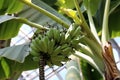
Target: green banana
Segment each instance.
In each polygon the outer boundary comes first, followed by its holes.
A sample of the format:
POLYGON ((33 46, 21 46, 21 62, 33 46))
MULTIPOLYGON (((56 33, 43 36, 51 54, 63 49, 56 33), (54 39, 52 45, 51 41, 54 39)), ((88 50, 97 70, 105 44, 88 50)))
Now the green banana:
POLYGON ((71 26, 70 24, 69 30, 68 28, 66 35, 65 33, 65 38, 68 39, 69 42, 71 37, 72 40, 73 39, 77 37, 78 37, 79 33, 80 34, 81 29, 78 25, 77 27, 76 24, 72 24, 71 26))
POLYGON ((66 48, 70 46, 68 44, 64 44, 61 46, 61 50, 65 49, 66 48))
POLYGON ((81 49, 81 46, 78 44, 73 46, 76 51, 77 49, 77 51, 81 49))
POLYGON ((46 40, 45 36, 42 40, 41 38, 40 44, 42 44, 40 46, 42 50, 43 53, 47 53, 47 43, 45 42, 46 40))
POLYGON ((39 62, 40 58, 39 60, 39 57, 33 57, 33 61, 35 61, 39 62))
POLYGON ((62 66, 63 64, 62 63, 58 61, 54 61, 55 65, 58 66, 62 66))
POLYGON ((60 31, 56 29, 54 29, 53 32, 54 38, 57 44, 58 42, 59 44, 60 38, 60 31))
POLYGON ((65 56, 59 55, 60 56, 55 56, 57 59, 54 61, 60 61, 60 63, 63 59, 64 61, 65 56))
POLYGON ((74 27, 74 24, 71 24, 66 33, 65 37, 67 38, 68 36, 72 36, 71 35, 75 30, 76 27, 74 27))
POLYGON ((63 57, 64 56, 69 56, 71 53, 73 49, 70 47, 68 47, 62 50, 63 57))
POLYGON ((61 61, 66 62, 70 60, 70 58, 66 57, 61 61))
POLYGON ((71 36, 69 36, 65 38, 65 42, 68 43, 72 40, 71 36))
POLYGON ((59 59, 58 59, 58 56, 52 56, 51 61, 53 65, 56 65, 56 66, 62 66, 61 60, 63 59, 63 57, 59 57, 59 59), (55 60, 54 58, 56 58, 55 60), (61 59, 62 58, 62 59, 61 59))
POLYGON ((55 43, 54 39, 53 39, 49 41, 48 52, 50 54, 52 54, 54 49, 55 43))
POLYGON ((74 26, 76 24, 73 24, 72 26, 71 24, 72 29, 69 33, 71 37, 72 35, 76 29, 78 27, 74 26))
POLYGON ((66 34, 62 33, 60 35, 60 44, 64 44, 65 42, 65 35, 66 34))
POLYGON ((68 29, 66 34, 68 34, 69 35, 73 29, 73 25, 72 23, 68 29))
POLYGON ((39 46, 40 52, 43 52, 43 54, 45 50, 44 49, 43 41, 41 39, 39 42, 39 46))
POLYGON ((72 44, 76 45, 80 43, 80 40, 78 39, 72 39, 70 43, 71 43, 72 46, 72 44))
POLYGON ((32 43, 31 42, 30 47, 31 49, 37 52, 40 52, 38 48, 36 48, 36 46, 32 43))
POLYGON ((31 55, 35 56, 39 56, 40 54, 41 53, 34 51, 36 50, 31 49, 30 52, 31 55))
POLYGON ((76 37, 80 35, 81 28, 78 26, 74 32, 73 31, 72 38, 76 37))
POLYGON ((41 41, 37 38, 32 40, 32 43, 40 52, 41 48, 39 46, 39 41, 41 41))
POLYGON ((52 61, 48 61, 46 62, 49 67, 52 67, 54 65, 50 62, 52 61))
POLYGON ((49 39, 53 39, 54 35, 54 33, 53 35, 54 29, 52 28, 50 28, 48 32, 47 30, 46 36, 47 35, 49 39))
POLYGON ((53 54, 54 55, 59 55, 57 54, 61 53, 61 46, 58 46, 54 49, 53 54))
POLYGON ((48 36, 45 36, 44 41, 47 46, 46 54, 48 51, 48 46, 51 46, 49 44, 49 40, 48 36))
POLYGON ((37 36, 36 40, 35 38, 36 46, 40 51, 42 51, 42 47, 41 49, 40 45, 41 47, 40 40, 37 36))

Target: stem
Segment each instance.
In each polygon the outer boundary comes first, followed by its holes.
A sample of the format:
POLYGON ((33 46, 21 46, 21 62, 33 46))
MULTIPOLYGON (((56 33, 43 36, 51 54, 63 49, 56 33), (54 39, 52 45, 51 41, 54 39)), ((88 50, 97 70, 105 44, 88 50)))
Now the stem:
POLYGON ((106 0, 105 8, 104 13, 103 21, 102 28, 102 42, 104 46, 105 44, 109 39, 109 35, 108 22, 109 11, 110 5, 110 0, 106 0))
POLYGON ((79 7, 78 0, 74 0, 74 3, 76 8, 78 12, 78 16, 79 16, 82 22, 81 26, 83 23, 85 30, 89 30, 88 26, 82 13, 79 7))
POLYGON ((88 46, 94 54, 95 56, 96 54, 98 58, 99 57, 102 61, 103 57, 102 59, 102 53, 101 55, 102 51, 102 47, 100 46, 97 45, 99 44, 94 43, 94 41, 86 37, 85 37, 82 39, 85 44, 88 45, 88 46))
POLYGON ((89 39, 93 38, 92 39, 96 44, 98 44, 99 47, 100 45, 90 30, 88 25, 79 7, 78 0, 74 0, 74 3, 78 12, 78 16, 79 16, 82 22, 82 25, 81 23, 79 24, 87 34, 87 35, 89 38, 89 39))
POLYGON ((57 22, 65 27, 65 28, 69 28, 69 25, 62 20, 58 17, 49 12, 42 8, 32 3, 27 1, 28 0, 18 0, 20 1, 27 5, 31 7, 44 14, 57 22))
POLYGON ((20 22, 24 23, 32 27, 33 27, 37 28, 41 30, 42 29, 43 30, 47 30, 49 28, 43 27, 43 26, 32 22, 27 20, 28 19, 21 18, 17 18, 19 19, 15 19, 18 20, 20 22))
POLYGON ((78 51, 75 51, 75 53, 73 55, 83 59, 93 66, 95 68, 103 75, 102 71, 103 71, 101 67, 97 65, 93 59, 87 55, 85 55, 85 54, 78 51))
POLYGON ((90 9, 87 10, 88 14, 88 17, 91 30, 91 31, 99 43, 101 44, 100 40, 97 33, 93 19, 91 13, 90 9))
POLYGON ((44 57, 43 55, 40 55, 39 64, 39 80, 45 80, 44 71, 45 62, 44 57))
POLYGON ((80 47, 81 45, 80 51, 81 51, 85 54, 91 57, 92 59, 93 57, 94 56, 92 52, 89 48, 89 47, 79 43, 80 47))

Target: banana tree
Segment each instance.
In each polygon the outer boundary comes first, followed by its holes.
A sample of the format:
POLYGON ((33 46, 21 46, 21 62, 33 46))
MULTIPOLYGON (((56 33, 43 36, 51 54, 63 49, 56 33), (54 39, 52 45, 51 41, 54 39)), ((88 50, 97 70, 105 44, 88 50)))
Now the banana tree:
POLYGON ((0 26, 1 24, 0 30, 0 34, 1 46, 3 42, 7 43, 2 46, 0 50, 1 62, 0 78, 3 80, 16 80, 21 73, 22 71, 27 70, 38 68, 38 62, 33 60, 33 55, 29 54, 29 51, 27 53, 26 50, 29 50, 29 45, 30 43, 26 43, 22 45, 9 47, 9 43, 11 38, 16 36, 22 24, 26 24, 32 27, 36 28, 40 31, 45 31, 50 29, 47 27, 43 27, 43 25, 47 22, 52 24, 49 25, 55 25, 59 26, 59 30, 63 29, 64 30, 65 28, 65 33, 67 36, 65 39, 65 43, 67 40, 67 45, 68 43, 71 48, 70 44, 74 50, 72 48, 71 54, 67 54, 67 57, 72 54, 80 58, 80 63, 79 65, 81 66, 83 75, 83 79, 88 80, 119 80, 120 78, 120 73, 115 63, 114 57, 113 54, 111 42, 109 41, 110 39, 115 37, 120 36, 119 34, 120 14, 119 16, 120 10, 120 1, 118 0, 71 0, 71 2, 68 0, 54 0, 52 3, 52 0, 49 1, 45 0, 1 0, 0 3, 0 26), (93 76, 91 70, 91 69, 95 68, 94 75, 99 74, 99 75, 97 76, 101 78, 91 78, 90 74, 91 75, 93 76), (74 34, 78 37, 75 37, 75 41, 72 40, 74 34), (88 70, 89 74, 84 71, 84 70, 88 70), (36 65, 31 65, 31 63, 35 64, 36 65), (102 78, 99 76, 100 75, 102 75, 102 78), (13 54, 15 53, 16 55, 13 54), (15 65, 10 65, 13 64, 15 65), (13 75, 16 74, 15 76, 13 75))

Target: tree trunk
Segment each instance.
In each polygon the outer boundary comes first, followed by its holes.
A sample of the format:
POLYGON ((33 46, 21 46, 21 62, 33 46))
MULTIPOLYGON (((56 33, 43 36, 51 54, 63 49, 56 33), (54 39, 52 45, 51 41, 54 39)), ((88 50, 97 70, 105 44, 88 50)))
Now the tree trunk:
POLYGON ((104 46, 103 51, 103 55, 105 67, 105 75, 104 73, 105 77, 105 80, 120 80, 120 73, 116 65, 113 54, 112 47, 110 42, 109 42, 104 46))

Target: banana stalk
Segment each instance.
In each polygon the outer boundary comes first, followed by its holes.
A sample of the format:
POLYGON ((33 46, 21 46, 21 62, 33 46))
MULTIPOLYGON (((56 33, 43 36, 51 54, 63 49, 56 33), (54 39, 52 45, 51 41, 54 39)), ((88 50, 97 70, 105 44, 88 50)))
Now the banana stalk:
POLYGON ((40 55, 39 64, 39 80, 45 80, 44 72, 44 68, 45 64, 44 56, 40 55))

